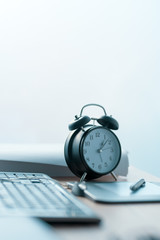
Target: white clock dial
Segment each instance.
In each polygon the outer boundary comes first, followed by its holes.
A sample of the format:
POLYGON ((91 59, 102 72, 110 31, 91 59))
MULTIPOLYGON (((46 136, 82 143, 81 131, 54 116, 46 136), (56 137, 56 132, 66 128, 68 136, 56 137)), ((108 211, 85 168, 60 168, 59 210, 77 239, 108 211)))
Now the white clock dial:
POLYGON ((119 142, 117 138, 111 131, 106 129, 106 128, 101 127, 97 127, 89 131, 83 142, 82 150, 83 152, 84 159, 88 166, 94 171, 98 173, 103 174, 110 172, 116 167, 120 159, 121 154, 121 150, 119 142))

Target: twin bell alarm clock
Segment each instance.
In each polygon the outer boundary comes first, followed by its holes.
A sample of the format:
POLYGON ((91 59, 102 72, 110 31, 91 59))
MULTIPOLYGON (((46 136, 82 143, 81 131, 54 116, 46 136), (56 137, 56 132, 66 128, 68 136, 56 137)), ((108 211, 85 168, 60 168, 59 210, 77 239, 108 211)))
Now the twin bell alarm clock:
POLYGON ((108 116, 103 106, 96 104, 88 104, 83 106, 78 117, 76 114, 74 121, 69 124, 70 133, 66 140, 64 148, 64 153, 66 162, 70 170, 77 176, 81 178, 85 176, 84 178, 88 180, 97 178, 110 173, 114 176, 113 170, 116 168, 119 163, 121 156, 121 146, 119 140, 112 130, 118 130, 119 126, 118 122, 112 116, 108 116), (99 118, 90 117, 82 114, 84 109, 91 106, 95 106, 103 109, 104 115, 99 118))

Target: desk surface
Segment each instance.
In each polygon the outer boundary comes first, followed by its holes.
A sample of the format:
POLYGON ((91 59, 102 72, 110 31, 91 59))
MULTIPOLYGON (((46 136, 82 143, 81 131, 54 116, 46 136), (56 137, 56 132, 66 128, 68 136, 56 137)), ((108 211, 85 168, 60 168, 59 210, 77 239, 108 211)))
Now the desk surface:
MULTIPOLYGON (((79 225, 74 224, 54 225, 59 235, 65 240, 104 240, 111 239, 111 240, 134 239, 138 239, 137 236, 144 236, 145 234, 149 235, 151 233, 157 234, 159 237, 155 239, 160 239, 160 207, 160 203, 152 203, 112 204, 107 204, 95 203, 88 199, 80 197, 79 199, 91 208, 100 216, 102 220, 99 225, 92 225, 88 224, 83 225, 77 224, 79 225)), ((118 181, 136 181, 143 177, 147 181, 160 182, 160 178, 158 178, 147 173, 139 170, 133 167, 130 167, 128 176, 124 178, 120 177, 119 176, 118 181)), ((113 181, 112 176, 105 176, 97 180, 99 181, 113 181)), ((64 179, 57 179, 62 181, 61 182, 70 180, 72 179, 64 179)), ((149 238, 139 238, 142 239, 149 239, 149 238)))

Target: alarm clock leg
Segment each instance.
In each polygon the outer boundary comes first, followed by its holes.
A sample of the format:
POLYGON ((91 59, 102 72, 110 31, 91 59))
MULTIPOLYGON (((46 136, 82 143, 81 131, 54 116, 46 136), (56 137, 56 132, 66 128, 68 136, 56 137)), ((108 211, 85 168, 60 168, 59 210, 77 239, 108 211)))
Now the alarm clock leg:
POLYGON ((84 173, 80 179, 80 183, 84 181, 87 175, 87 173, 85 171, 84 173))
POLYGON ((112 170, 111 174, 115 181, 117 181, 117 177, 113 171, 112 170))
POLYGON ((75 182, 73 186, 72 187, 72 193, 76 196, 84 196, 84 191, 86 188, 86 186, 85 181, 84 181, 87 174, 88 173, 84 172, 79 182, 75 182))

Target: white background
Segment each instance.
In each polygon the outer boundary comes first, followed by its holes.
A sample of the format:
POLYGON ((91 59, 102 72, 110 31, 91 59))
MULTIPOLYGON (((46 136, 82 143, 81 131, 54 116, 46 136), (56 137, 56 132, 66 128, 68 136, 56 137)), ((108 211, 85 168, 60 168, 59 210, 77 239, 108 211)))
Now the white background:
MULTIPOLYGON (((160 1, 149 0, 117 1, 103 1, 49 0, 29 0, 25 1, 15 0, 0 0, 0 143, 63 143, 68 135, 68 124, 80 110, 83 105, 92 102, 101 104, 106 108, 107 114, 112 115, 119 121, 120 127, 117 133, 123 148, 128 151, 131 164, 154 174, 160 176, 160 132, 159 128, 160 120, 160 25, 160 1)), ((102 110, 91 109, 85 110, 85 115, 103 115, 102 110)))

